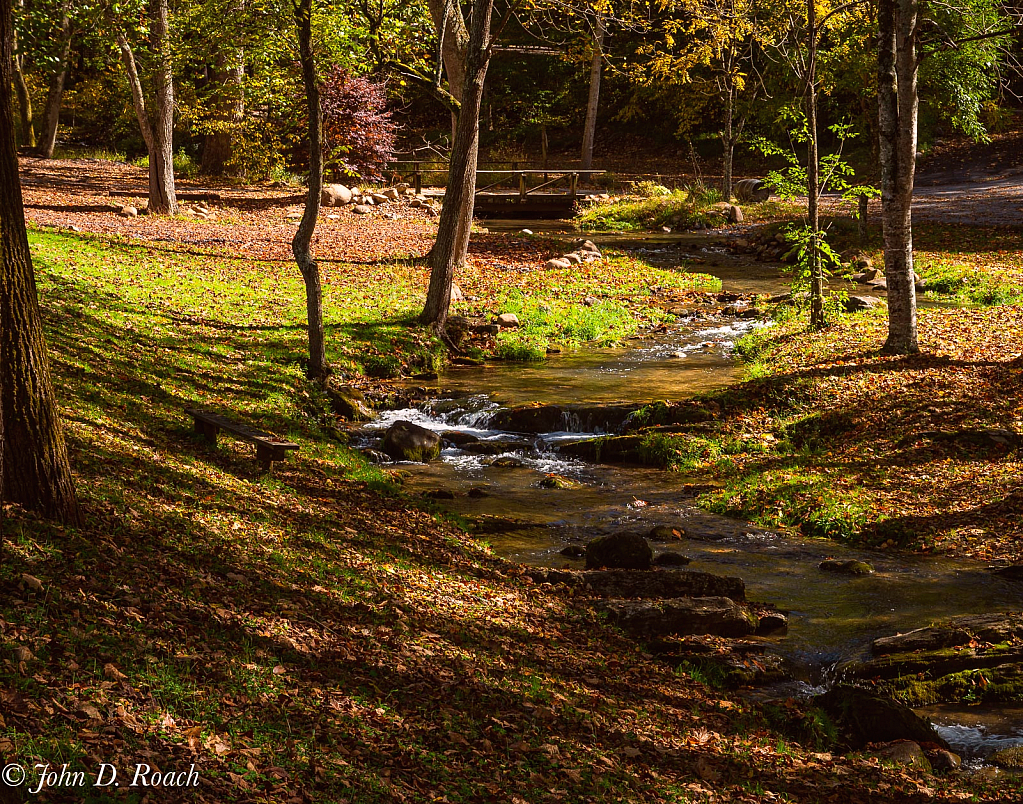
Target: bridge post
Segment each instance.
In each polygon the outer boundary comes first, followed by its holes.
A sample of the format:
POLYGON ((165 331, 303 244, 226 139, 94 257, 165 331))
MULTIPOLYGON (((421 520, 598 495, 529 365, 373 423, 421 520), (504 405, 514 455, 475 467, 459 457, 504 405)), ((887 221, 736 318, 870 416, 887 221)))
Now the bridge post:
POLYGON ((422 175, 419 162, 414 162, 414 189, 416 194, 418 195, 422 193, 422 175))

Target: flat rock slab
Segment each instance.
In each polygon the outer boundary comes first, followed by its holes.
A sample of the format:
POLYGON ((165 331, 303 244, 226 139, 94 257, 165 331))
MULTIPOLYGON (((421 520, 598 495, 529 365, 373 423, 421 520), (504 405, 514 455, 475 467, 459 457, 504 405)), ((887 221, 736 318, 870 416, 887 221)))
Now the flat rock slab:
POLYGON ((564 584, 597 597, 636 599, 642 599, 723 597, 738 602, 745 602, 745 586, 741 578, 688 570, 598 570, 588 571, 530 568, 528 574, 538 583, 564 584))
POLYGON ((611 600, 602 602, 595 608, 606 613, 612 623, 635 636, 645 638, 672 635, 713 635, 729 637, 740 637, 752 634, 757 628, 757 618, 743 605, 726 597, 670 598, 656 601, 638 600, 611 600))

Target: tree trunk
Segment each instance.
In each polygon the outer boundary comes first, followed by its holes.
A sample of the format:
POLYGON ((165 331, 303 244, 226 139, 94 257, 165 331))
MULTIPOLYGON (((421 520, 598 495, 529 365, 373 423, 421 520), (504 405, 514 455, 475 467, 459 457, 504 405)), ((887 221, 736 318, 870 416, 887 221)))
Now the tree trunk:
POLYGON ((10 501, 69 524, 78 524, 80 518, 65 444, 56 406, 25 225, 16 151, 14 145, 12 30, 12 0, 0 0, 0 173, 0 367, 0 405, 3 460, 0 503, 10 501))
MULTIPOLYGON (((33 121, 33 111, 31 99, 22 68, 23 62, 23 56, 16 52, 13 57, 12 65, 13 69, 14 88, 17 95, 20 120, 22 146, 32 149, 36 149, 36 139, 33 121)), ((17 52, 17 41, 15 37, 14 48, 17 52)), ((18 5, 23 6, 23 0, 18 5)))
MULTIPOLYGON (((432 20, 441 42, 441 56, 448 81, 448 88, 450 95, 460 102, 462 98, 465 83, 467 50, 469 42, 469 33, 458 0, 427 0, 432 20)), ((457 136, 457 115, 452 111, 452 141, 457 136)))
POLYGON ((807 83, 805 105, 808 133, 807 189, 808 193, 808 214, 810 233, 808 249, 810 276, 810 295, 811 303, 810 326, 813 330, 825 327, 824 308, 824 280, 819 247, 820 226, 819 217, 819 169, 816 72, 817 32, 815 0, 807 0, 809 43, 807 83))
POLYGON ((592 168, 592 163, 600 89, 603 57, 603 44, 605 33, 605 23, 602 15, 598 10, 593 42, 593 53, 591 61, 590 72, 589 92, 585 119, 581 153, 581 169, 588 170, 592 168))
POLYGON ((148 117, 148 112, 146 102, 132 48, 123 34, 117 34, 117 41, 125 68, 127 81, 129 85, 136 117, 147 151, 151 155, 153 151, 153 129, 148 117))
POLYGON ((58 133, 60 112, 65 82, 67 77, 71 45, 70 19, 67 14, 67 3, 65 2, 60 28, 61 46, 59 61, 50 76, 37 149, 39 155, 47 159, 52 157, 58 133))
POLYGON ((244 54, 240 48, 235 51, 234 65, 228 66, 223 54, 218 55, 214 79, 218 87, 216 122, 222 128, 205 135, 200 171, 207 175, 223 175, 232 159, 235 136, 235 128, 244 121, 244 97, 243 90, 244 68, 244 54))
POLYGON ((466 78, 450 161, 448 181, 442 210, 438 225, 438 236, 430 254, 431 275, 426 303, 419 322, 443 330, 450 304, 451 287, 456 271, 463 266, 467 252, 474 205, 479 138, 479 118, 485 78, 491 55, 489 39, 493 0, 477 0, 473 7, 465 68, 466 78))
POLYGON ((316 74, 311 32, 312 0, 301 0, 296 9, 296 16, 303 81, 307 103, 310 161, 307 199, 302 219, 292 242, 293 253, 304 280, 306 291, 308 330, 310 357, 308 374, 311 379, 324 381, 331 371, 326 359, 322 304, 322 289, 318 266, 311 255, 310 244, 320 210, 323 166, 321 106, 316 74))
POLYGON ((153 125, 152 148, 149 161, 149 214, 176 214, 177 206, 173 168, 173 121, 174 101, 172 75, 172 66, 168 28, 169 5, 167 0, 151 0, 151 39, 156 62, 153 73, 153 83, 155 99, 155 119, 153 125))
POLYGON ((725 81, 729 81, 725 95, 725 124, 722 136, 723 153, 722 176, 721 192, 724 201, 730 201, 732 196, 732 179, 734 146, 733 125, 735 88, 727 76, 725 81))
POLYGON ((914 183, 918 109, 915 31, 918 7, 916 0, 880 0, 878 11, 879 29, 878 72, 879 122, 884 252, 888 297, 889 332, 882 351, 889 354, 910 354, 919 352, 912 242, 912 218, 911 207, 914 183))

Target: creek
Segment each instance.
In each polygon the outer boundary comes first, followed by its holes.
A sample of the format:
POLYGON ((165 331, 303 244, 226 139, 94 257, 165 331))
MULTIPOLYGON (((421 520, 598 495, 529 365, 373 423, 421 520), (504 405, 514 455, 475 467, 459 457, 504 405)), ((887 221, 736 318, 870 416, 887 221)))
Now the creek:
MULTIPOLYGON (((580 431, 578 422, 565 421, 562 429, 530 436, 493 429, 489 423, 498 410, 526 403, 608 403, 682 399, 736 382, 742 373, 731 351, 735 338, 759 323, 749 321, 683 319, 663 333, 634 340, 627 349, 580 349, 537 364, 488 363, 479 367, 449 367, 431 387, 435 400, 418 408, 384 412, 361 432, 367 445, 394 421, 411 421, 435 431, 459 430, 496 445, 488 456, 453 447, 444 450, 440 461, 415 467, 405 486, 411 493, 453 492, 441 505, 459 514, 499 523, 485 538, 500 556, 532 565, 581 568, 583 562, 560 555, 560 550, 618 530, 647 531, 662 524, 677 528, 685 537, 671 542, 652 542, 655 552, 679 551, 691 559, 690 569, 743 578, 749 600, 769 602, 789 613, 789 627, 785 636, 765 638, 787 661, 798 684, 778 694, 808 694, 835 679, 842 662, 865 656, 872 639, 917 628, 951 616, 1019 610, 1023 601, 1021 585, 993 576, 982 563, 947 558, 851 548, 831 542, 794 537, 707 513, 697 508, 691 478, 644 467, 594 465, 558 454, 559 445, 599 435, 580 431), (820 572, 818 564, 826 558, 866 560, 877 571, 867 577, 820 572), (571 488, 541 488, 538 483, 549 473, 576 481, 571 488), (489 463, 498 456, 515 458, 521 465, 498 467, 489 463)), ((949 742, 966 757, 983 757, 1023 738, 1023 711, 936 705, 925 710, 949 742)), ((712 247, 698 247, 704 263, 693 268, 721 277, 725 291, 745 293, 780 293, 788 288, 775 267, 742 261, 712 247)), ((638 240, 630 235, 627 247, 657 250, 667 260, 679 260, 678 237, 638 240)))

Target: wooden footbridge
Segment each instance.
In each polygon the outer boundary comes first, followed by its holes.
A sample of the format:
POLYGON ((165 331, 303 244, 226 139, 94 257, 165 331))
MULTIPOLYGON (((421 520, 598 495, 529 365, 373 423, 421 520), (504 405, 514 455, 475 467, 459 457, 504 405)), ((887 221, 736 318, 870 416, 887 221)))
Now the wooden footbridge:
MULTIPOLYGON (((602 170, 539 168, 519 169, 513 162, 513 168, 504 170, 487 169, 477 170, 477 188, 475 196, 475 214, 482 216, 508 217, 563 218, 571 215, 578 200, 588 194, 580 192, 580 180, 606 172, 602 170)), ((417 193, 442 198, 444 194, 444 187, 429 187, 424 190, 424 179, 446 178, 447 163, 395 162, 390 164, 389 169, 413 186, 417 193)))

